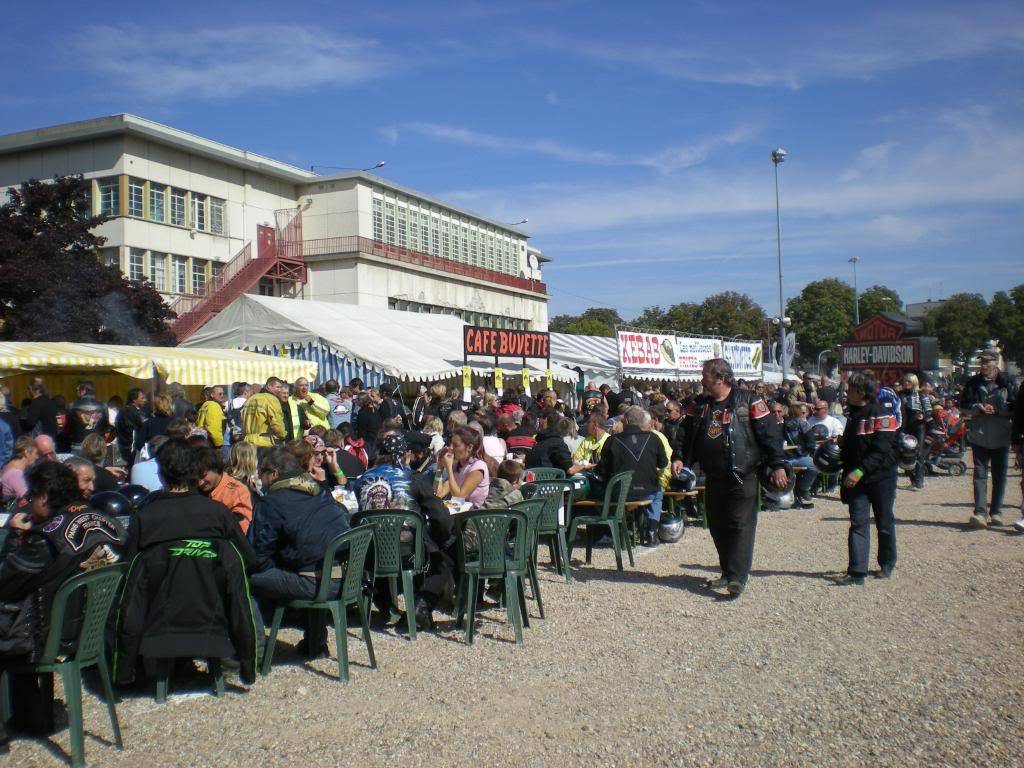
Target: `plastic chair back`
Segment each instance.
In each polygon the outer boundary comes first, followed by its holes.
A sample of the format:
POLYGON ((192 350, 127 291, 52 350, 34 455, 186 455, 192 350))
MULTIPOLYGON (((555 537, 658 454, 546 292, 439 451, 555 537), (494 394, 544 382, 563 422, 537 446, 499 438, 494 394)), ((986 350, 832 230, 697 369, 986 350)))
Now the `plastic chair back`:
MULTIPOLYGON (((466 528, 472 528, 476 534, 478 548, 476 570, 481 577, 495 577, 504 576, 507 566, 517 569, 525 568, 526 556, 528 518, 524 512, 516 510, 505 510, 483 509, 461 514, 458 519, 459 530, 466 528), (506 544, 512 544, 512 556, 508 554, 506 544)), ((464 547, 464 538, 459 534, 460 549, 463 553, 463 562, 465 562, 464 547)))
POLYGON ((422 516, 414 512, 403 510, 381 510, 360 513, 353 518, 353 526, 368 524, 374 525, 374 577, 399 577, 402 573, 401 530, 407 525, 412 526, 414 533, 413 570, 421 572, 425 568, 424 523, 422 516))
POLYGON ((528 468, 527 471, 533 473, 535 482, 549 480, 564 479, 566 476, 564 471, 558 468, 544 467, 528 468))
POLYGON ((538 523, 538 533, 542 535, 557 532, 559 527, 558 511, 564 500, 566 492, 571 492, 574 488, 573 481, 565 479, 559 480, 557 479, 523 485, 523 492, 524 498, 545 498, 547 503, 538 523), (529 495, 526 493, 529 487, 529 495))
POLYGON ((526 517, 526 552, 535 551, 538 537, 540 519, 549 503, 548 499, 539 497, 524 500, 511 506, 512 510, 521 511, 526 517))
POLYGON ((77 639, 74 660, 85 667, 101 659, 105 638, 105 629, 112 605, 128 567, 126 563, 96 569, 73 577, 62 584, 55 595, 51 609, 49 630, 43 652, 37 664, 41 665, 54 664, 61 652, 61 638, 65 615, 70 598, 80 589, 86 590, 84 612, 77 639))
POLYGON ((602 520, 611 517, 622 521, 625 513, 625 507, 634 471, 630 470, 613 475, 606 488, 603 506, 601 514, 602 520))
POLYGON ((339 550, 348 549, 347 565, 344 572, 340 596, 344 603, 356 602, 360 597, 362 585, 362 577, 368 550, 373 539, 375 525, 367 524, 349 530, 336 537, 328 544, 322 565, 319 584, 314 602, 327 602, 333 599, 331 587, 331 575, 339 550))

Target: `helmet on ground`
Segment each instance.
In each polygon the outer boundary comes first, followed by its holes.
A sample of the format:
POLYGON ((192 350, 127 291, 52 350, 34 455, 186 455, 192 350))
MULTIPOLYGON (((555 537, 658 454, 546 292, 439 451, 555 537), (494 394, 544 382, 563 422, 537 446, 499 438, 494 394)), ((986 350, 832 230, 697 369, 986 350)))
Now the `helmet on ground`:
POLYGON ((827 441, 819 445, 815 451, 813 459, 816 468, 821 472, 827 474, 833 474, 839 472, 842 468, 841 451, 839 445, 831 441, 827 441))
POLYGON ((915 436, 905 433, 901 433, 899 439, 898 450, 899 456, 901 461, 910 460, 916 461, 919 443, 915 436))
POLYGON ((692 491, 697 484, 697 476, 692 470, 686 467, 682 467, 679 472, 675 477, 675 484, 680 490, 687 491, 692 491))
POLYGON ((149 495, 151 491, 142 485, 129 484, 120 489, 119 493, 128 499, 136 509, 140 508, 149 495))
POLYGON ((660 540, 665 543, 675 543, 681 539, 685 531, 685 523, 682 517, 667 514, 662 516, 659 526, 658 535, 660 540))
POLYGON ((125 496, 119 492, 115 491, 104 491, 92 495, 89 499, 90 505, 96 509, 112 517, 120 517, 132 514, 134 508, 132 502, 125 496))
POLYGON ((821 443, 829 439, 829 432, 828 427, 824 424, 814 424, 808 431, 808 437, 816 443, 821 443))

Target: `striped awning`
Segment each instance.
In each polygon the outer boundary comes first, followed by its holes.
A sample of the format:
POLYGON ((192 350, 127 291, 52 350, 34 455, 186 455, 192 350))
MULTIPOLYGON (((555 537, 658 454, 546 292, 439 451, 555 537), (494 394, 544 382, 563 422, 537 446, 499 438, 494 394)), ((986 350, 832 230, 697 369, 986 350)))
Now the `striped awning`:
POLYGON ((65 342, 0 342, 0 377, 14 373, 63 369, 111 371, 138 379, 150 379, 156 372, 169 383, 192 385, 228 384, 236 381, 262 382, 273 375, 291 382, 300 377, 315 379, 319 366, 313 361, 270 356, 236 349, 205 349, 88 344, 65 342))
POLYGON ((616 375, 619 369, 618 356, 615 337, 603 337, 556 333, 550 333, 551 361, 559 365, 570 368, 580 368, 587 374, 616 375))

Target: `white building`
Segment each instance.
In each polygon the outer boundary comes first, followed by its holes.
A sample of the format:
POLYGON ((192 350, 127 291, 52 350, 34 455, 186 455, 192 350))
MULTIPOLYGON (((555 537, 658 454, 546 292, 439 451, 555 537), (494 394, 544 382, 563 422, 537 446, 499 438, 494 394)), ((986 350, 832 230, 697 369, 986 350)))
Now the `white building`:
POLYGON ((0 187, 12 187, 28 179, 80 173, 91 182, 94 213, 113 217, 97 229, 108 240, 101 256, 134 280, 147 280, 200 324, 218 309, 210 309, 212 294, 220 294, 217 306, 245 292, 459 316, 470 323, 497 327, 547 329, 547 297, 540 266, 549 259, 526 243, 529 235, 519 228, 481 216, 363 171, 324 176, 133 116, 124 114, 0 136, 0 187), (295 269, 270 268, 273 259, 288 261, 295 269))

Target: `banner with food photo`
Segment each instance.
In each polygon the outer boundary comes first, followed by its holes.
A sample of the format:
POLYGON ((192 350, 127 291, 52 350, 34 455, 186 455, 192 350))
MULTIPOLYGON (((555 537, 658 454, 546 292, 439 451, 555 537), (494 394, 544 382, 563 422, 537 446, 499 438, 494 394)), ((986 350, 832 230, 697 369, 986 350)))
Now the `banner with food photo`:
POLYGON ((734 375, 738 378, 760 378, 762 374, 762 342, 740 341, 738 342, 723 342, 723 356, 731 365, 734 375))
POLYGON ((676 336, 634 331, 618 330, 617 335, 617 345, 620 367, 624 369, 643 370, 655 370, 676 373, 677 367, 676 336))

